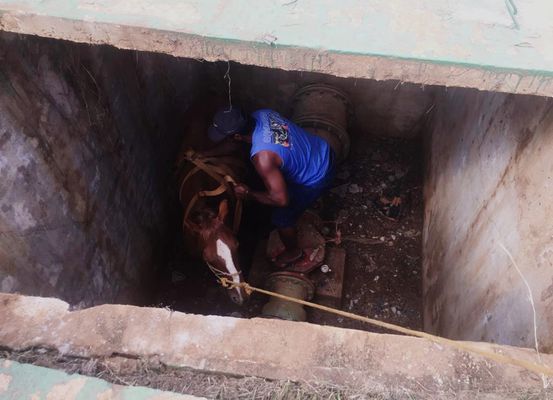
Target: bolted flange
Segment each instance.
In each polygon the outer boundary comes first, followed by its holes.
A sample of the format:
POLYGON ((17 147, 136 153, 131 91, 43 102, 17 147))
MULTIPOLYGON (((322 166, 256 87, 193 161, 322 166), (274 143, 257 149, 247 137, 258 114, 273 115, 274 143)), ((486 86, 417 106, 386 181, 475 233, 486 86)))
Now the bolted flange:
MULTIPOLYGON (((307 277, 302 274, 285 271, 270 274, 267 279, 266 284, 267 289, 283 295, 302 300, 311 300, 315 292, 315 286, 307 277)), ((266 317, 295 321, 306 321, 306 313, 302 305, 274 297, 271 297, 270 301, 263 307, 262 315, 266 317)))

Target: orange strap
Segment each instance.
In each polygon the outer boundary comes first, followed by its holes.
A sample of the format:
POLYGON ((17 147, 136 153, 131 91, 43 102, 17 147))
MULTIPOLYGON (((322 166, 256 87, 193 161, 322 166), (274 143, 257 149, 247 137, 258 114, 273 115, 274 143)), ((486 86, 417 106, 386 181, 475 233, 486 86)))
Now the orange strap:
MULTIPOLYGON (((236 180, 232 176, 232 171, 226 167, 211 164, 220 160, 214 157, 208 158, 199 158, 193 150, 189 150, 185 154, 183 161, 187 161, 194 164, 194 168, 188 172, 181 182, 179 189, 179 199, 182 203, 182 198, 181 194, 185 183, 195 174, 200 170, 204 172, 212 178, 221 184, 216 189, 198 192, 192 198, 185 211, 183 221, 183 230, 186 221, 193 207, 200 197, 215 197, 227 192, 234 193, 230 188, 229 184, 237 184, 236 180)), ((233 233, 237 233, 240 225, 242 213, 242 199, 236 199, 234 212, 233 225, 233 233)), ((230 161, 230 158, 225 157, 225 161, 230 161)), ((237 163, 235 160, 233 163, 237 163)))

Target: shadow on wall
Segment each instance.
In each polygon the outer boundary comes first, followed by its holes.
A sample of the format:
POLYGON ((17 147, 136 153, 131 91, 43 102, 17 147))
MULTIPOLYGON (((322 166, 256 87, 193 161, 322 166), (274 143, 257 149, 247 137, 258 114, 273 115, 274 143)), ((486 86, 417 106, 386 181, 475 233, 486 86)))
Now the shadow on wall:
MULTIPOLYGON (((274 109, 290 117, 293 106, 292 100, 296 91, 307 84, 316 83, 326 83, 338 88, 347 93, 353 106, 351 124, 351 132, 381 136, 412 138, 420 134, 426 114, 434 103, 436 88, 395 81, 380 81, 343 78, 317 73, 290 71, 243 65, 230 62, 231 91, 233 102, 251 110, 258 108, 269 108, 274 109)), ((216 90, 224 89, 226 95, 227 82, 223 79, 229 65, 225 62, 208 64, 209 78, 216 86, 216 90)))
POLYGON ((182 112, 190 105, 202 87, 200 63, 192 60, 179 60, 169 56, 118 50, 105 46, 94 46, 2 33, 0 39, 0 183, 0 291, 57 297, 81 306, 110 302, 140 303, 148 300, 148 281, 163 259, 167 221, 170 171, 183 130, 182 112))

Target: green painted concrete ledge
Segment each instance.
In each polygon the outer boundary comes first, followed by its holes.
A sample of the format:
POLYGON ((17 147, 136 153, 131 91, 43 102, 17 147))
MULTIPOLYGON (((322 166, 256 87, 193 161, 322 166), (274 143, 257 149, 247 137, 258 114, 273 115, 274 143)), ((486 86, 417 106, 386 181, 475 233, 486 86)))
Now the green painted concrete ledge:
POLYGON ((47 399, 84 400, 98 399, 107 400, 186 400, 202 399, 198 397, 167 392, 139 386, 122 386, 112 384, 100 379, 88 377, 77 374, 70 375, 62 371, 0 359, 0 398, 8 400, 32 399, 37 400, 47 399))
POLYGON ((242 0, 22 0, 0 0, 0 30, 92 43, 113 45, 121 48, 162 52, 177 56, 216 60, 232 60, 248 64, 295 70, 317 71, 342 76, 477 88, 479 89, 553 96, 553 3, 549 0, 520 1, 516 0, 466 0, 459 2, 432 0, 417 2, 410 0, 261 0, 254 2, 242 0))

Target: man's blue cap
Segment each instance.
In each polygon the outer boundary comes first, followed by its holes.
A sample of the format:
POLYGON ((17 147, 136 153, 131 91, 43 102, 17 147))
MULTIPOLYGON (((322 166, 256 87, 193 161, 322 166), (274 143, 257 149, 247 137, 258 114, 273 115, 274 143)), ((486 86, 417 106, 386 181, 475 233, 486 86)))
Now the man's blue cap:
POLYGON ((211 141, 217 143, 229 136, 239 133, 243 133, 243 131, 246 127, 247 123, 247 119, 242 110, 236 107, 229 108, 223 108, 219 109, 214 116, 212 124, 208 130, 208 136, 211 141))

